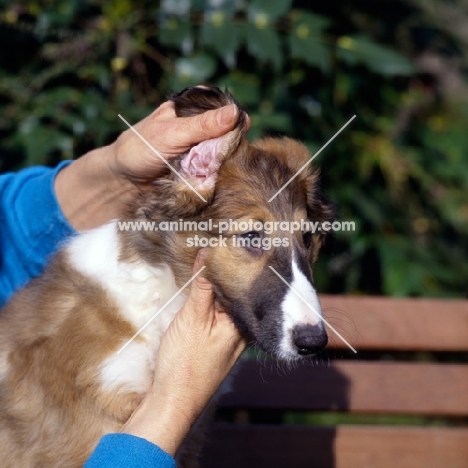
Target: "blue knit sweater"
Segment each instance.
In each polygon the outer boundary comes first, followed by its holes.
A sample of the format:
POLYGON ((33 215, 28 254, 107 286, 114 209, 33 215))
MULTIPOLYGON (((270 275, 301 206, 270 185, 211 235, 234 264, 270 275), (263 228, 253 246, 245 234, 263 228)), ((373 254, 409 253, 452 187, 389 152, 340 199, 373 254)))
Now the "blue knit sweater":
MULTIPOLYGON (((75 233, 61 211, 54 190, 54 179, 59 170, 71 162, 62 162, 56 169, 37 167, 26 169, 16 174, 11 173, 0 176, 0 306, 10 298, 14 291, 23 286, 32 278, 40 274, 51 255, 64 240, 75 233)), ((109 434, 102 439, 86 464, 85 468, 175 468, 174 459, 158 447, 143 439, 125 434, 109 434)))

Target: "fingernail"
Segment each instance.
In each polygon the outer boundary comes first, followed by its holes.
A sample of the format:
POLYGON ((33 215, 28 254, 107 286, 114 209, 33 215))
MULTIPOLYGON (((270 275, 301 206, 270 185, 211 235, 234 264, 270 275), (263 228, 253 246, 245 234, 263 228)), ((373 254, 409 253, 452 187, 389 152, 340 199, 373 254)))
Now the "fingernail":
POLYGON ((238 109, 236 105, 235 104, 232 104, 225 106, 218 111, 217 116, 217 121, 219 125, 225 127, 231 124, 238 114, 238 109))

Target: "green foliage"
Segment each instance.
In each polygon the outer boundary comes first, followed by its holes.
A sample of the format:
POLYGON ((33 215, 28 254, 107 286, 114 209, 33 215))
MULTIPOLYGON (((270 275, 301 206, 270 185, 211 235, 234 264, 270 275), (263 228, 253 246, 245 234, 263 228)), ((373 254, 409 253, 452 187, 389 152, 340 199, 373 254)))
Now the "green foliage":
POLYGON ((305 64, 319 68, 323 73, 327 73, 331 72, 331 52, 326 43, 322 42, 323 33, 331 24, 331 20, 312 13, 295 11, 292 16, 291 32, 289 38, 290 55, 291 57, 303 60, 305 64))
POLYGON ((287 412, 284 416, 284 423, 289 424, 300 424, 318 426, 332 426, 349 424, 356 425, 364 425, 399 426, 427 426, 440 427, 453 425, 453 421, 441 417, 437 418, 421 416, 409 415, 355 414, 351 414, 336 412, 287 412))
POLYGON ((315 161, 321 166, 324 190, 339 207, 339 219, 356 221, 356 232, 336 232, 320 258, 314 275, 320 291, 401 295, 466 295, 468 235, 468 177, 466 125, 468 106, 462 72, 456 64, 465 62, 468 40, 461 24, 447 29, 446 18, 458 8, 463 12, 464 3, 417 0, 378 2, 378 7, 363 0, 316 2, 281 0, 255 0, 247 2, 227 0, 163 0, 159 2, 120 0, 52 0, 48 1, 0 2, 0 113, 0 170, 5 171, 35 164, 53 164, 112 141, 125 128, 117 114, 134 123, 163 101, 168 92, 205 81, 229 88, 250 113, 252 124, 250 138, 282 134, 300 139, 315 152, 354 114, 358 117, 315 161), (423 70, 420 59, 427 52, 448 66, 423 70), (460 83, 456 96, 446 83, 460 83))
POLYGON ((393 75, 410 75, 414 74, 414 67, 409 59, 399 53, 375 43, 367 37, 361 36, 352 37, 344 36, 338 40, 338 46, 337 51, 339 58, 351 65, 362 63, 375 73, 393 75))

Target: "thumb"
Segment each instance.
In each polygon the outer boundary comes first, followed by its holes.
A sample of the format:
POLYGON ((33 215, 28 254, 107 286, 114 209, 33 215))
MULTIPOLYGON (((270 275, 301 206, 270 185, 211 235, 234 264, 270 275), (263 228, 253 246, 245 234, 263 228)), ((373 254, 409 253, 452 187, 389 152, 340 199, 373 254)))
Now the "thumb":
POLYGON ((214 110, 210 110, 198 115, 190 117, 181 117, 176 121, 179 127, 176 132, 180 141, 179 145, 183 145, 188 147, 205 140, 222 136, 235 127, 239 113, 237 106, 234 103, 214 110))
POLYGON ((213 286, 203 275, 202 271, 205 267, 203 263, 207 253, 206 249, 201 249, 198 253, 194 264, 193 273, 198 274, 193 280, 189 296, 187 300, 187 304, 191 310, 193 310, 196 315, 201 316, 205 316, 214 310, 213 305, 213 286))

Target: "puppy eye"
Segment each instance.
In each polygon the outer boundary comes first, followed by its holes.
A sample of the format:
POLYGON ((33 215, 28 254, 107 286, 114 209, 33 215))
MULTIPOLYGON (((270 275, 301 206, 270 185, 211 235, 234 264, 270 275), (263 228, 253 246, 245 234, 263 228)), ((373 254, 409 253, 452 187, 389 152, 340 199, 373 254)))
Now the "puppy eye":
POLYGON ((312 239, 312 232, 308 231, 303 233, 303 241, 304 245, 306 248, 307 249, 310 247, 312 239))
POLYGON ((244 234, 241 234, 240 237, 251 240, 256 239, 261 237, 259 233, 254 231, 249 232, 244 234))
POLYGON ((239 244, 238 245, 243 248, 251 254, 256 257, 261 256, 263 251, 262 246, 262 233, 254 231, 251 232, 240 234, 239 244))

